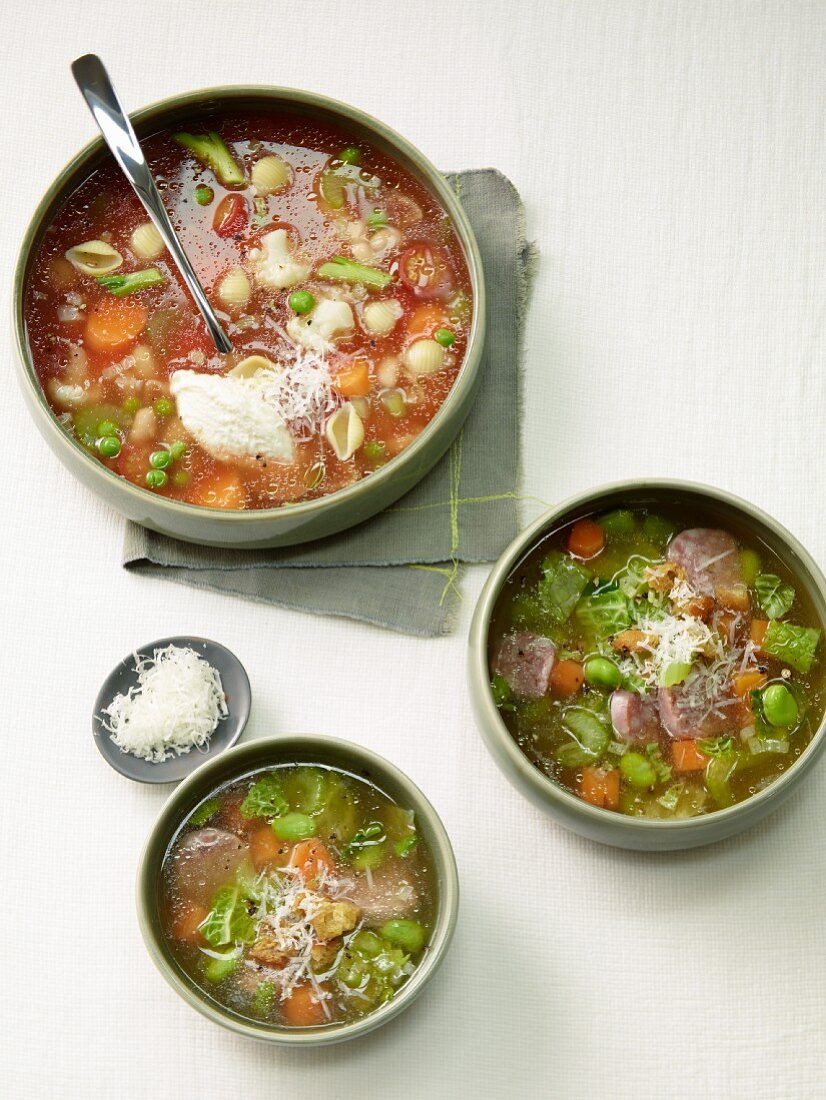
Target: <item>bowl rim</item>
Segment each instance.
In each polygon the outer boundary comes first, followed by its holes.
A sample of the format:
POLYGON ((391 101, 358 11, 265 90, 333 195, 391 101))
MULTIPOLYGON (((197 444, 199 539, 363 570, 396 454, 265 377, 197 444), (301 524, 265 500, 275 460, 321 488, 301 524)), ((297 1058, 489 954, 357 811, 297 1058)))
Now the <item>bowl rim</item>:
MULTIPOLYGON (((453 846, 440 816, 419 787, 401 769, 371 749, 340 738, 317 734, 282 734, 250 739, 231 747, 193 772, 176 787, 156 818, 148 834, 140 856, 136 878, 136 907, 141 934, 150 959, 173 990, 204 1017, 238 1034, 272 1043, 303 1047, 327 1045, 360 1037, 391 1020, 412 1003, 439 968, 452 940, 458 916, 460 893, 458 874, 453 846), (338 1026, 296 1030, 268 1028, 231 1013, 204 994, 194 982, 186 982, 164 950, 160 937, 156 936, 149 910, 149 897, 156 897, 155 868, 150 867, 151 850, 163 841, 165 850, 183 820, 182 808, 192 790, 201 787, 217 772, 222 773, 211 782, 213 787, 233 780, 229 771, 238 778, 257 766, 251 758, 264 756, 273 749, 281 756, 293 746, 296 762, 312 764, 314 752, 323 755, 326 750, 346 756, 356 777, 365 768, 380 789, 387 778, 403 792, 410 808, 423 817, 434 842, 429 846, 439 882, 433 936, 429 949, 406 984, 392 1000, 358 1020, 338 1026), (239 767, 231 768, 232 761, 238 761, 239 767)), ((258 766, 266 766, 264 760, 258 759, 258 766)))
POLYGON ((222 109, 231 108, 232 101, 260 97, 264 108, 266 100, 288 100, 286 107, 313 109, 340 116, 341 124, 361 126, 391 145, 392 155, 400 154, 420 172, 427 186, 449 215, 465 255, 471 283, 473 313, 464 359, 455 380, 439 408, 412 443, 383 466, 350 485, 312 500, 262 509, 217 509, 156 495, 117 474, 98 461, 60 425, 35 374, 26 336, 25 310, 26 270, 51 206, 68 197, 67 186, 73 175, 106 150, 101 135, 92 139, 70 158, 46 189, 27 225, 15 260, 11 304, 18 375, 30 398, 41 415, 41 429, 48 432, 56 450, 79 459, 95 478, 99 476, 116 491, 123 492, 143 509, 150 500, 160 516, 207 517, 221 527, 240 524, 250 527, 275 523, 288 515, 290 526, 325 512, 333 500, 341 509, 373 487, 376 492, 406 469, 413 468, 441 426, 474 387, 482 362, 486 328, 486 288, 481 254, 473 228, 459 200, 448 185, 447 179, 417 147, 385 122, 345 102, 307 90, 274 85, 242 84, 212 86, 164 97, 128 114, 136 129, 160 116, 202 106, 205 100, 220 99, 222 109))
POLYGON ((754 808, 780 801, 823 749, 826 738, 826 711, 806 747, 792 765, 764 789, 738 803, 697 817, 675 820, 632 817, 589 804, 536 768, 520 750, 499 714, 490 693, 487 650, 489 630, 493 609, 506 579, 543 536, 570 513, 585 507, 598 510, 603 497, 634 491, 692 493, 741 512, 750 523, 764 526, 791 551, 816 586, 822 605, 826 606, 826 578, 806 548, 781 524, 758 507, 731 492, 699 482, 672 478, 643 478, 610 482, 572 495, 542 514, 515 538, 494 565, 476 604, 469 633, 468 671, 482 738, 494 742, 498 754, 502 753, 524 787, 530 790, 541 805, 552 803, 599 830, 675 835, 706 830, 723 832, 721 824, 753 816, 754 808))

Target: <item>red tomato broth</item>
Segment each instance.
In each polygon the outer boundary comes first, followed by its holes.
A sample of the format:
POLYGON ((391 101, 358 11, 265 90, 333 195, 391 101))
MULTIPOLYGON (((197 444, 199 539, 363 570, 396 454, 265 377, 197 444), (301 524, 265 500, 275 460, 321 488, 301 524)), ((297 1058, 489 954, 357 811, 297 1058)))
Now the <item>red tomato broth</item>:
POLYGON ((130 251, 130 235, 147 216, 113 164, 97 170, 66 200, 45 233, 33 263, 26 294, 25 319, 34 368, 55 415, 76 434, 77 409, 57 401, 50 383, 83 386, 81 409, 119 409, 120 455, 102 458, 89 434, 82 440, 97 458, 119 475, 147 489, 148 455, 179 440, 187 444, 186 456, 169 467, 167 484, 150 490, 189 503, 215 507, 264 508, 323 496, 358 481, 408 446, 433 418, 450 391, 464 359, 472 309, 469 272, 458 237, 439 203, 392 158, 361 142, 358 170, 381 181, 374 192, 349 186, 342 210, 331 210, 316 188, 319 174, 351 139, 333 127, 282 116, 229 114, 208 124, 227 144, 247 176, 246 189, 226 188, 166 131, 148 138, 143 145, 176 229, 232 341, 233 353, 219 356, 166 250, 157 259, 141 260, 130 251), (338 459, 320 426, 311 439, 295 439, 293 463, 209 453, 187 432, 175 414, 155 418, 155 430, 142 442, 131 437, 136 413, 123 408, 129 398, 143 409, 170 397, 169 378, 180 369, 222 375, 249 355, 262 354, 275 361, 286 324, 295 316, 289 305, 290 293, 298 289, 348 300, 356 326, 326 353, 332 379, 357 356, 370 360, 370 392, 364 400, 364 444, 349 459, 338 459), (229 269, 248 267, 250 254, 264 234, 281 227, 312 268, 307 279, 279 291, 257 283, 252 274, 250 299, 240 312, 218 305, 216 288, 229 269), (342 238, 341 222, 367 218, 376 208, 387 212, 387 224, 402 233, 397 245, 367 263, 394 277, 385 290, 360 288, 316 277, 315 269, 338 254, 351 258, 350 241, 342 238), (445 350, 445 365, 434 373, 416 377, 401 364, 395 384, 406 396, 404 414, 393 417, 381 400, 380 364, 392 357, 400 358, 414 339, 432 338, 434 326, 410 332, 407 325, 423 304, 440 306, 455 343, 445 350), (117 276, 153 267, 163 272, 164 282, 117 299, 94 278, 76 271, 63 256, 73 245, 102 238, 124 257, 117 276), (114 301, 143 304, 148 320, 140 334, 112 347, 92 346, 85 336, 87 316, 114 301), (448 262, 452 283, 449 295, 422 296, 397 276, 400 257, 423 241, 448 262), (270 153, 283 157, 293 170, 287 190, 260 197, 258 217, 249 173, 255 160, 270 153), (362 304, 389 296, 401 304, 402 316, 387 336, 368 331, 363 321, 362 304), (233 205, 220 236, 213 224, 223 200, 233 205), (200 206, 194 196, 198 185, 213 189, 212 202, 200 206), (151 368, 131 363, 133 351, 151 351, 151 368), (77 301, 77 319, 61 319, 66 307, 77 301), (78 382, 78 348, 87 358, 78 382), (378 455, 365 444, 383 444, 378 455))

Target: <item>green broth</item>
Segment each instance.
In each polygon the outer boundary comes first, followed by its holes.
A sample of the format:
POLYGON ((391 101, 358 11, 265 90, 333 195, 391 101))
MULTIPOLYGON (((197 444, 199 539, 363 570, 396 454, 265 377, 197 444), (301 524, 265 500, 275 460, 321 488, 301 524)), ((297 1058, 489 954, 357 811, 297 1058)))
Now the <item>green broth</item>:
POLYGON ((755 573, 783 634, 786 624, 820 631, 821 625, 805 583, 784 560, 743 522, 712 510, 680 509, 680 514, 634 506, 588 517, 603 527, 605 547, 593 558, 578 561, 567 550, 574 522, 563 523, 539 543, 509 576, 495 607, 489 634, 489 654, 493 692, 503 721, 524 754, 540 771, 592 804, 636 816, 673 819, 708 813, 742 801, 766 787, 791 766, 809 744, 822 719, 825 705, 821 638, 810 668, 800 671, 811 655, 790 651, 800 667, 791 667, 786 651, 775 647, 787 659, 781 660, 758 649, 745 663, 752 619, 768 620, 755 585, 755 573), (671 539, 680 532, 699 527, 723 529, 736 540, 747 604, 726 636, 727 612, 716 591, 702 606, 713 640, 684 663, 677 661, 660 671, 653 685, 639 682, 640 665, 650 678, 656 660, 645 647, 635 656, 615 649, 626 631, 648 625, 641 644, 657 647, 666 628, 657 625, 658 615, 680 620, 685 608, 646 584, 646 570, 666 562, 671 539), (664 691, 681 701, 708 690, 720 728, 712 738, 674 740, 658 719, 653 732, 629 739, 619 736, 611 718, 611 694, 621 679, 621 690, 639 692, 644 685, 649 699, 664 691), (556 647, 556 663, 547 689, 537 697, 526 697, 511 689, 506 677, 495 675, 501 645, 514 635, 549 638, 556 647), (583 664, 584 683, 570 696, 554 688, 562 661, 583 664), (763 674, 756 693, 746 692, 741 703, 731 700, 739 671, 763 674), (790 729, 777 729, 767 719, 767 710, 781 717, 796 716, 790 729), (774 683, 789 689, 766 697, 771 707, 762 708, 763 690, 774 683), (702 766, 682 771, 696 757, 691 746, 700 750, 702 766), (717 677, 725 674, 727 686, 717 691, 717 677), (715 637, 725 636, 722 658, 715 637), (787 608, 789 587, 795 591, 792 605, 787 608), (582 572, 570 585, 572 569, 582 572))

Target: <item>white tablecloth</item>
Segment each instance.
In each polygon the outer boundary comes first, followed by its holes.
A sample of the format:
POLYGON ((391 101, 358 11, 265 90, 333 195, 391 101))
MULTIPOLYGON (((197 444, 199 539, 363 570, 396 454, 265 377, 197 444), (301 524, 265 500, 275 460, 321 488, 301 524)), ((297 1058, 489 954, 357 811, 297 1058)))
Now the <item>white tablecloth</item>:
MULTIPOLYGON (((818 769, 794 802, 750 834, 712 849, 655 858, 608 850, 565 833, 523 802, 489 761, 473 725, 464 685, 464 635, 485 568, 470 573, 461 632, 449 640, 418 641, 127 576, 120 570, 121 521, 68 476, 32 428, 12 379, 8 330, 0 408, 3 582, 0 591, 3 734, 0 1091, 1 1095, 176 1100, 228 1097, 389 1097, 733 1098, 798 1100, 824 1096, 823 812, 826 768, 818 769), (430 795, 453 837, 463 885, 462 917, 450 959, 423 998, 404 1017, 364 1041, 314 1053, 292 1053, 246 1042, 202 1020, 167 988, 142 949, 132 900, 136 860, 165 792, 132 785, 109 770, 92 745, 88 715, 100 680, 134 644, 191 630, 229 645, 247 665, 254 691, 253 732, 320 731, 364 742, 398 762, 430 795)), ((826 6, 816 2, 609 0, 267 2, 5 0, 0 60, 3 115, 0 238, 7 284, 18 239, 42 189, 93 130, 67 69, 78 53, 100 51, 130 107, 191 87, 244 81, 304 86, 351 101, 398 127, 444 168, 496 165, 520 188, 543 257, 528 328, 524 435, 526 492, 549 503, 588 485, 635 475, 674 475, 712 481, 754 500, 787 524, 825 562, 823 424, 826 401, 826 6)))

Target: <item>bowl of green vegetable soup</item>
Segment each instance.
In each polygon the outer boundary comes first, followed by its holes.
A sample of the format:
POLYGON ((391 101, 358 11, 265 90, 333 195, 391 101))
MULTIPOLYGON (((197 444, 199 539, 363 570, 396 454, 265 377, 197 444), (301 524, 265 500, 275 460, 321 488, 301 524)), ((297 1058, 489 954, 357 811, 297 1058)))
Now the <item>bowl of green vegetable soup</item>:
POLYGON ((328 737, 301 735, 262 739, 234 747, 202 766, 176 789, 159 816, 143 852, 137 886, 138 917, 149 954, 167 982, 186 1002, 209 1019, 245 1036, 293 1046, 319 1046, 361 1036, 393 1018, 416 998, 439 967, 452 937, 458 911, 458 880, 451 844, 437 814, 420 790, 388 761, 359 746, 328 737))
POLYGON ((724 491, 688 482, 656 480, 613 484, 578 495, 545 514, 513 542, 494 567, 476 607, 469 638, 469 681, 476 720, 490 752, 509 780, 536 805, 573 831, 608 844, 638 850, 673 850, 716 842, 753 825, 790 797, 826 747, 826 648, 822 639, 826 610, 826 579, 808 553, 784 527, 752 505, 724 491))

